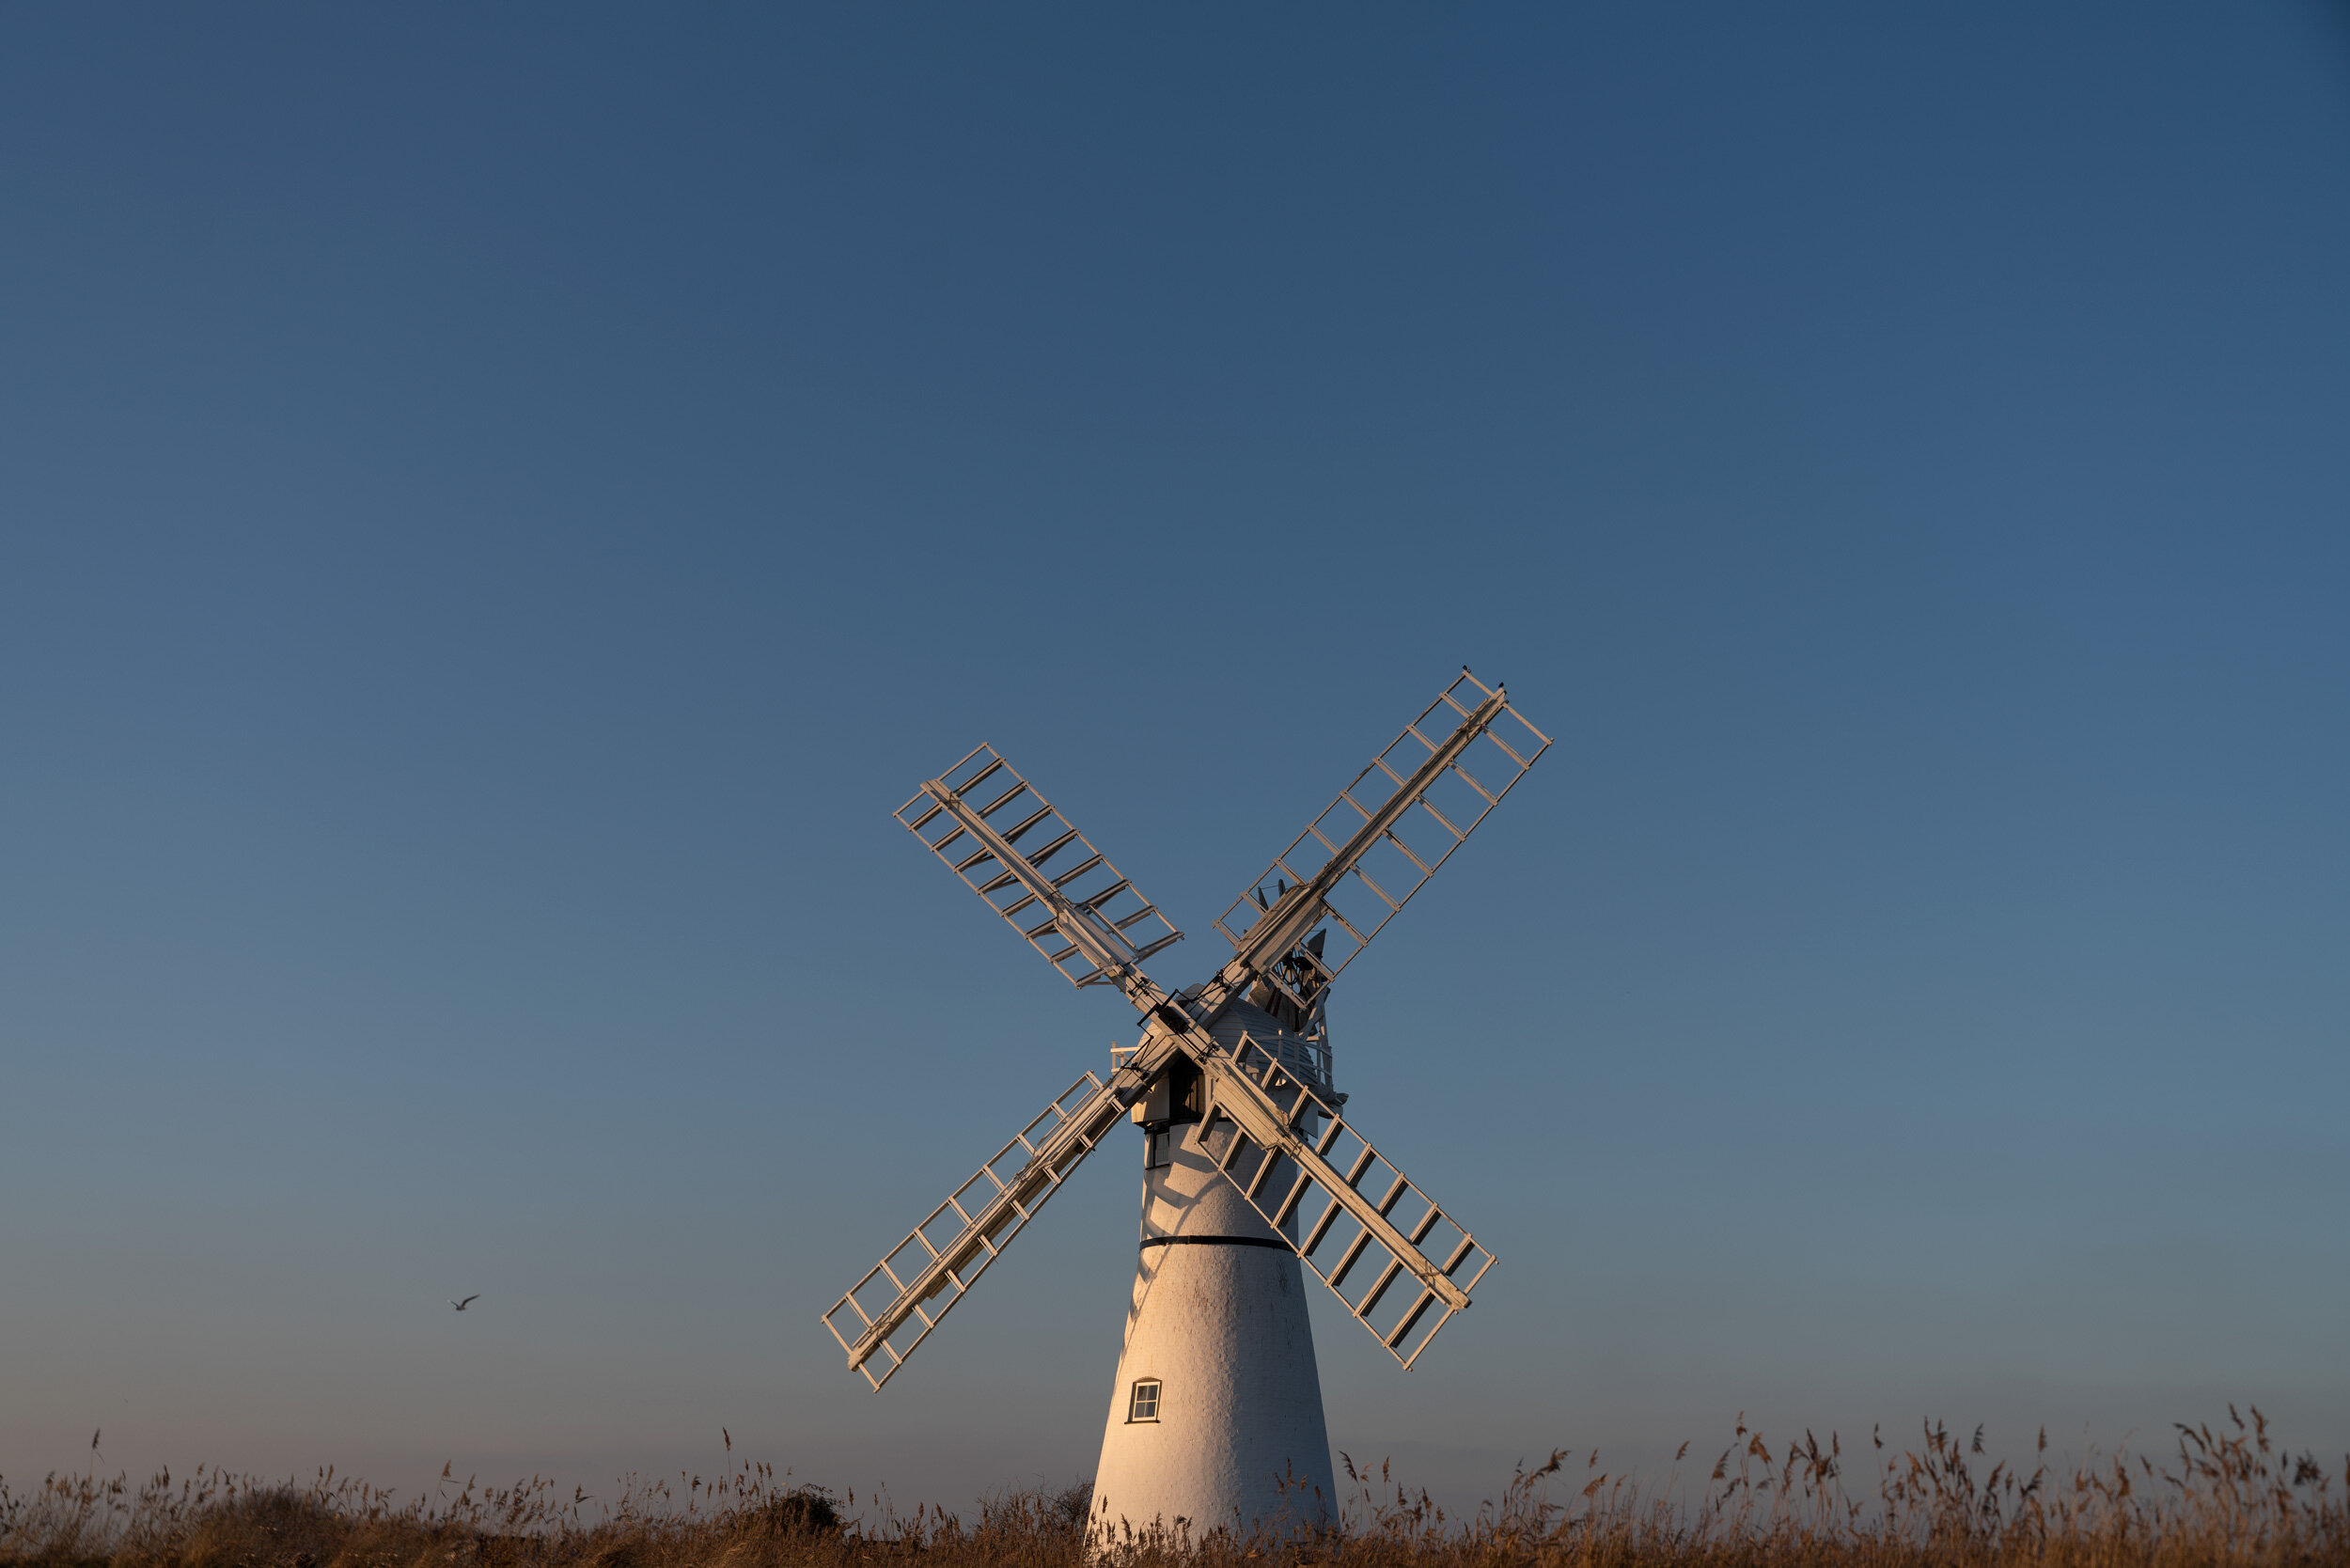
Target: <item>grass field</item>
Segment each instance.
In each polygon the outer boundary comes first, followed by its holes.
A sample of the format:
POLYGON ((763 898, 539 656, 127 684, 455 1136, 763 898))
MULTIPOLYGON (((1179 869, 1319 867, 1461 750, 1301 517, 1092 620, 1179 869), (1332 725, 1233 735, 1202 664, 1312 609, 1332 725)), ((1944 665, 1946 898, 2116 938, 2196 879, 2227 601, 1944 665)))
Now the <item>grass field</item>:
MULTIPOLYGON (((1166 1563, 1493 1568, 1520 1563, 1717 1568, 1922 1568, 1928 1565, 2350 1564, 2350 1455, 2338 1466, 2276 1448, 2257 1409, 2247 1422, 2232 1409, 2226 1423, 2178 1427, 2176 1449, 2161 1459, 2120 1454, 2065 1475, 1985 1462, 1981 1439, 1930 1426, 1915 1444, 1770 1443, 1742 1423, 1716 1460, 1700 1457, 1653 1492, 1605 1468, 1598 1454, 1556 1453, 1467 1518, 1449 1517, 1386 1472, 1347 1463, 1343 1529, 1308 1540, 1237 1539, 1224 1532, 1131 1530, 1107 1555, 1134 1568, 1166 1563)), ((626 1483, 613 1502, 559 1494, 542 1480, 491 1489, 450 1476, 433 1496, 403 1503, 365 1482, 323 1471, 306 1485, 201 1470, 183 1480, 162 1474, 141 1486, 89 1471, 15 1489, 0 1479, 0 1564, 82 1568, 827 1568, 917 1561, 925 1568, 1070 1565, 1083 1560, 1087 1491, 1011 1493, 981 1506, 973 1520, 930 1506, 900 1513, 745 1464, 728 1476, 626 1483)))

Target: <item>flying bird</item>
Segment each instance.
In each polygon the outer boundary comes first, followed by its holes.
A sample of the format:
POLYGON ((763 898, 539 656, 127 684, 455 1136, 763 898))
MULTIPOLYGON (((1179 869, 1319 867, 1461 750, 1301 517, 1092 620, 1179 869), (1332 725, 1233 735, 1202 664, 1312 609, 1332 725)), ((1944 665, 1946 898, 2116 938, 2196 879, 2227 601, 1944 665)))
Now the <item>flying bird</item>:
POLYGON ((461 1312, 466 1309, 469 1303, 479 1298, 479 1292, 460 1300, 452 1300, 450 1304, 456 1310, 461 1312))

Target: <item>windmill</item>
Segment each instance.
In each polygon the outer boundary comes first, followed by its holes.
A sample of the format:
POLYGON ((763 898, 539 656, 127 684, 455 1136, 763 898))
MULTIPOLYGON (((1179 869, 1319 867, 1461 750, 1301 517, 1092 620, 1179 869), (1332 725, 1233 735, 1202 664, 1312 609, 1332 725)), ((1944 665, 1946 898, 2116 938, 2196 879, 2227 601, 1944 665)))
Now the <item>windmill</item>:
POLYGON ((1135 1529, 1308 1528, 1325 1521, 1336 1497, 1300 1264, 1313 1272, 1405 1369, 1469 1298, 1494 1257, 1346 1122, 1333 1080, 1324 1009, 1331 984, 1551 744, 1465 667, 1214 922, 1234 953, 1210 979, 1169 994, 1141 965, 1183 934, 991 746, 980 745, 901 807, 897 817, 1074 985, 1115 985, 1142 1014, 1140 1041, 1114 1051, 1107 1081, 1087 1071, 822 1316, 856 1369, 879 1390, 1120 1120, 1144 1132, 1145 1175, 1139 1262, 1093 1495, 1093 1539, 1135 1529))

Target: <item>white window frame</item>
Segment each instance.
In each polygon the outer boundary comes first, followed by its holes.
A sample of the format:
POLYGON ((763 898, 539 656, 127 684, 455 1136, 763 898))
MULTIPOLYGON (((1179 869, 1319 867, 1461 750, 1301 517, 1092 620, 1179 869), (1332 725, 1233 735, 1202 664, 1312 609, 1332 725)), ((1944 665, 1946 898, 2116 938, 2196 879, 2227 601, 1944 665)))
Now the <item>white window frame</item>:
POLYGON ((1130 1390, 1128 1424, 1156 1424, 1162 1419, 1159 1413, 1163 1403, 1163 1382, 1155 1378, 1140 1378, 1136 1380, 1130 1390), (1146 1388, 1149 1392, 1149 1414, 1141 1413, 1146 1388))

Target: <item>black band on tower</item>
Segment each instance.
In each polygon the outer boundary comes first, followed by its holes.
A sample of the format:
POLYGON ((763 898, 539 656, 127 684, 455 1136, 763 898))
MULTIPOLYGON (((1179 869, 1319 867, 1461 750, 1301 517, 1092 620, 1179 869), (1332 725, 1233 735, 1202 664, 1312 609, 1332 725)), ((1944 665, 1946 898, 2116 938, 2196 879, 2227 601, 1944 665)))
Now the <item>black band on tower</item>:
POLYGON ((1218 1245, 1265 1247, 1290 1251, 1289 1244, 1277 1240, 1263 1238, 1205 1235, 1177 1235, 1147 1239, 1141 1241, 1138 1251, 1156 1247, 1182 1245, 1218 1245))

